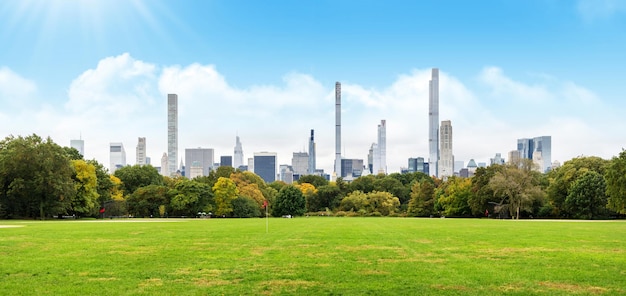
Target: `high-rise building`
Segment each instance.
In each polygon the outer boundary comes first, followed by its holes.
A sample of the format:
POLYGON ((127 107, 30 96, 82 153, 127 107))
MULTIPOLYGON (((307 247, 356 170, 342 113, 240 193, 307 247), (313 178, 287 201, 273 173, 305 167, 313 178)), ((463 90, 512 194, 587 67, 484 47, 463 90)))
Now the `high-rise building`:
MULTIPOLYGON (((373 143, 370 149, 372 163, 371 161, 371 172, 374 176, 375 175, 379 174, 381 170, 380 167, 380 150, 377 143, 373 143)), ((368 156, 368 162, 369 160, 369 154, 368 156)))
POLYGON ((168 94, 168 171, 171 175, 176 174, 177 171, 178 151, 178 98, 177 94, 168 94))
POLYGON ((136 164, 139 165, 145 165, 147 164, 146 155, 146 138, 144 137, 138 137, 138 143, 136 147, 136 164))
POLYGON ((254 154, 254 173, 261 177, 266 183, 270 183, 276 181, 277 171, 277 154, 272 152, 259 152, 254 154))
POLYGON ((314 131, 315 130, 311 129, 311 133, 309 141, 309 145, 308 172, 306 172, 310 175, 314 174, 316 169, 316 144, 314 141, 314 131))
POLYGON ((233 166, 234 168, 238 168, 244 165, 243 160, 244 159, 242 147, 239 136, 236 136, 236 144, 234 150, 233 166))
POLYGON ((291 166, 283 164, 279 166, 279 180, 284 182, 287 184, 292 184, 293 180, 294 172, 291 166))
POLYGON ((254 158, 248 158, 248 171, 255 173, 253 172, 255 172, 254 167, 254 158))
POLYGON ((546 172, 550 170, 552 161, 551 158, 551 136, 543 136, 539 137, 536 137, 532 139, 526 138, 518 139, 517 150, 521 159, 531 159, 535 165, 536 169, 541 172, 546 172))
POLYGON ((438 167, 439 171, 438 177, 442 178, 446 178, 454 175, 454 167, 453 144, 453 136, 451 122, 450 120, 446 120, 441 122, 440 131, 440 158, 438 163, 438 167))
POLYGON ((515 150, 508 152, 508 163, 511 164, 518 164, 520 160, 521 159, 522 159, 520 151, 516 150, 515 150))
POLYGON ((363 174, 363 159, 345 159, 345 158, 341 160, 342 166, 342 173, 341 177, 344 178, 349 181, 359 177, 363 174))
POLYGON ((386 120, 381 120, 381 124, 378 127, 378 140, 377 147, 378 151, 377 156, 379 157, 374 159, 375 167, 377 162, 377 168, 374 174, 381 174, 379 173, 385 174, 387 173, 386 156, 386 120))
POLYGON ((370 174, 373 174, 374 172, 374 150, 377 149, 377 145, 376 143, 372 143, 368 153, 367 164, 368 162, 367 168, 370 174))
POLYGON ((189 167, 189 168, 185 170, 190 172, 185 172, 187 177, 190 179, 193 179, 197 177, 202 176, 204 175, 203 170, 202 164, 200 162, 196 161, 194 161, 189 167))
POLYGON ((420 172, 427 174, 429 173, 428 167, 427 163, 424 162, 424 158, 422 157, 419 157, 415 158, 409 158, 408 161, 408 170, 407 170, 409 173, 420 172))
POLYGON ((503 165, 505 162, 506 161, 502 158, 501 153, 496 153, 494 158, 491 158, 490 161, 490 165, 503 165))
POLYGON ((82 157, 83 155, 84 157, 84 140, 80 139, 78 140, 70 140, 70 147, 76 149, 82 157))
POLYGON ((202 167, 202 176, 208 176, 210 172, 213 167, 214 159, 214 150, 209 148, 202 148, 189 148, 185 149, 185 161, 186 167, 191 167, 196 161, 198 166, 202 167))
POLYGON ((432 76, 429 82, 429 171, 429 175, 433 176, 437 176, 438 171, 439 151, 439 86, 439 72, 438 68, 433 68, 431 74, 432 76))
POLYGON ((162 157, 161 160, 161 172, 160 170, 161 175, 166 176, 170 176, 169 169, 168 160, 168 156, 166 152, 164 152, 162 157))
POLYGON ((335 143, 336 141, 335 160, 335 167, 334 165, 335 173, 335 177, 338 177, 342 175, 341 172, 341 86, 340 82, 336 82, 335 87, 335 94, 336 102, 335 106, 336 120, 336 135, 335 143))
POLYGON ((115 171, 119 168, 126 166, 126 156, 124 148, 122 143, 118 142, 113 142, 115 143, 110 143, 110 174, 114 174, 115 171))
POLYGON ((308 153, 306 152, 294 152, 292 158, 292 166, 291 164, 293 174, 300 175, 306 175, 309 171, 309 166, 308 168, 310 158, 308 153))
POLYGON ((221 156, 220 159, 220 166, 233 166, 232 163, 233 159, 232 156, 221 156))

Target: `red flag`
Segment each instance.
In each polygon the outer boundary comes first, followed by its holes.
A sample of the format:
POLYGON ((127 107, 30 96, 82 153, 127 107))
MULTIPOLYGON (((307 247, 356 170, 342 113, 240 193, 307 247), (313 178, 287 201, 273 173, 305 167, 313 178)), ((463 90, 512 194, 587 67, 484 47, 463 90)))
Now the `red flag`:
POLYGON ((104 213, 105 212, 105 208, 103 206, 99 211, 100 213, 104 213))
POLYGON ((264 200, 263 204, 263 208, 267 208, 268 203, 267 200, 264 200))

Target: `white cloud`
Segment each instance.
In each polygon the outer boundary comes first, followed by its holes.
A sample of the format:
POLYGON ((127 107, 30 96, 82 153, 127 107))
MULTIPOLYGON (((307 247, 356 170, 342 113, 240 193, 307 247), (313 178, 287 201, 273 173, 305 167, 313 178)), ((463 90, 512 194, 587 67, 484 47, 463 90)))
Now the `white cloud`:
POLYGON ((6 67, 0 67, 0 102, 3 106, 2 111, 7 112, 9 108, 28 106, 29 99, 33 97, 37 91, 37 87, 35 83, 19 75, 6 67))
MULTIPOLYGON (((67 103, 62 107, 47 105, 43 97, 36 101, 36 85, 5 68, 0 69, 0 79, 12 78, 11 86, 21 86, 25 98, 39 103, 11 114, 0 114, 1 131, 6 134, 31 134, 50 135, 58 144, 65 145, 81 134, 85 141, 87 158, 96 158, 108 167, 108 142, 124 142, 129 163, 134 163, 137 137, 147 137, 148 154, 156 166, 160 165, 161 154, 167 150, 167 93, 179 94, 179 156, 184 158, 184 149, 201 146, 215 149, 216 162, 220 155, 232 155, 235 135, 240 134, 246 158, 259 151, 277 151, 280 164, 291 163, 292 152, 306 151, 309 131, 315 129, 319 167, 331 170, 334 157, 334 85, 324 85, 310 75, 295 72, 286 74, 279 84, 238 87, 221 74, 214 65, 193 64, 185 66, 157 65, 138 60, 127 54, 102 59, 95 68, 87 70, 76 78, 69 87, 67 103)), ((520 81, 507 76, 498 67, 488 67, 477 74, 479 84, 469 84, 444 71, 440 71, 440 120, 452 120, 454 136, 454 153, 457 160, 486 162, 498 152, 506 157, 508 151, 516 149, 516 138, 552 135, 552 159, 563 161, 582 154, 609 157, 618 153, 624 140, 614 136, 621 134, 624 119, 592 91, 578 84, 553 77, 541 78, 537 81, 520 81)), ((382 118, 387 121, 388 169, 393 172, 407 166, 408 157, 428 157, 428 83, 431 69, 417 69, 397 77, 393 83, 383 88, 374 88, 352 82, 342 82, 342 152, 345 157, 366 159, 369 147, 376 139, 377 126, 382 118)), ((1 92, 7 89, 6 84, 0 84, 1 92)))

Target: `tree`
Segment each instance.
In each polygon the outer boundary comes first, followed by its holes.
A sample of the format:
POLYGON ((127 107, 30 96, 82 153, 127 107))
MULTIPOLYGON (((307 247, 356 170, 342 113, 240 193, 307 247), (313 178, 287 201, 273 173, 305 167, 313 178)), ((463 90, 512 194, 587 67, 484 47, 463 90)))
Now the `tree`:
POLYGON ((587 171, 573 183, 570 189, 564 205, 566 210, 575 218, 588 219, 603 217, 607 214, 606 203, 607 205, 606 187, 604 177, 595 171, 587 171))
POLYGON ((81 159, 77 160, 72 160, 71 163, 75 171, 74 181, 74 185, 76 193, 72 199, 71 204, 71 211, 79 215, 97 215, 98 201, 99 194, 98 194, 96 169, 94 165, 88 163, 81 159))
POLYGON ((317 194, 309 199, 308 204, 309 208, 308 208, 310 212, 322 211, 326 209, 333 209, 339 205, 341 201, 341 192, 339 188, 335 185, 325 185, 317 188, 317 194))
POLYGON ((343 198, 339 207, 340 210, 345 211, 349 211, 356 212, 363 215, 369 212, 367 206, 368 208, 368 199, 367 194, 361 191, 357 190, 353 191, 343 198))
POLYGON ((362 215, 373 214, 386 216, 395 213, 400 204, 399 199, 387 192, 381 192, 375 191, 368 193, 364 193, 360 191, 354 191, 350 193, 342 200, 339 209, 346 211, 353 211, 362 215))
POLYGON ((284 187, 279 191, 272 209, 272 215, 278 217, 285 215, 300 216, 304 214, 306 205, 304 197, 302 193, 299 189, 292 185, 289 185, 284 187))
POLYGON ((375 189, 374 187, 374 183, 376 180, 375 176, 371 175, 365 175, 367 176, 362 176, 357 178, 350 183, 350 191, 360 191, 364 193, 368 193, 373 191, 375 189))
POLYGON ((315 175, 304 175, 299 178, 298 183, 300 184, 307 183, 311 184, 317 188, 321 187, 319 186, 324 186, 329 184, 328 180, 321 176, 315 175))
POLYGON ((605 176, 606 182, 606 190, 608 197, 608 208, 609 208, 621 214, 626 214, 626 150, 622 150, 618 157, 613 157, 608 165, 605 176))
POLYGON ((493 204, 500 202, 501 199, 496 196, 489 184, 490 179, 499 171, 500 171, 505 167, 502 165, 492 165, 484 168, 482 167, 478 167, 474 175, 471 179, 472 187, 472 193, 468 198, 467 202, 473 216, 482 216, 489 208, 493 213, 493 204))
MULTIPOLYGON (((111 176, 106 168, 95 160, 87 160, 86 162, 94 167, 97 180, 97 185, 98 200, 98 204, 102 204, 106 201, 112 200, 111 196, 113 187, 113 184, 111 180, 111 176)), ((119 178, 116 179, 119 180, 119 178)))
POLYGON ((406 187, 397 179, 390 176, 385 176, 381 178, 377 178, 374 182, 374 191, 384 192, 388 192, 399 199, 402 204, 406 204, 408 201, 410 193, 410 188, 406 187))
POLYGON ((193 216, 200 212, 211 212, 214 206, 210 203, 213 201, 213 194, 210 187, 206 184, 183 178, 179 180, 169 192, 171 198, 170 200, 171 214, 178 216, 193 216))
POLYGON ((569 194, 569 190, 574 182, 588 171, 593 171, 603 175, 609 162, 601 158, 592 156, 593 157, 578 157, 565 162, 562 166, 549 172, 548 177, 550 181, 547 191, 549 200, 554 208, 555 216, 566 217, 570 216, 564 208, 564 204, 569 194))
POLYGON ((496 172, 494 176, 490 179, 489 184, 494 193, 494 195, 501 198, 500 206, 506 202, 509 206, 509 211, 510 215, 519 218, 521 210, 530 210, 534 201, 543 197, 544 193, 528 167, 521 168, 516 165, 507 165, 500 171, 496 172))
POLYGON ((117 177, 122 181, 124 193, 125 195, 129 195, 133 193, 138 188, 150 185, 163 185, 163 179, 156 169, 150 165, 136 165, 132 166, 127 166, 117 169, 114 174, 117 177))
POLYGON ((213 189, 216 207, 215 211, 216 215, 230 215, 233 211, 232 201, 238 196, 238 190, 234 182, 228 178, 223 177, 219 177, 212 189, 213 189))
POLYGON ((424 179, 422 182, 415 181, 411 189, 411 199, 408 206, 408 215, 413 216, 429 216, 434 214, 434 207, 435 201, 434 194, 435 190, 432 181, 424 179))
POLYGON ((297 187, 302 193, 305 198, 307 211, 311 211, 311 202, 315 200, 317 192, 317 190, 312 184, 306 183, 301 183, 300 185, 296 185, 297 187))
POLYGON ((39 217, 43 219, 48 216, 66 213, 70 208, 71 199, 75 194, 74 182, 72 178, 75 173, 64 149, 55 143, 49 138, 45 140, 34 134, 26 137, 8 137, 0 142, 0 202, 6 217, 39 217))
POLYGON ((261 216, 261 212, 259 207, 255 200, 244 196, 240 196, 232 201, 233 211, 233 216, 235 217, 244 218, 259 217, 261 216))
POLYGON ((135 216, 142 217, 156 217, 160 216, 159 207, 169 204, 167 196, 169 189, 163 185, 150 185, 138 188, 126 199, 129 213, 135 216))
POLYGON ((471 214, 471 211, 468 204, 468 198, 472 195, 471 188, 471 180, 466 178, 461 178, 452 176, 446 182, 445 186, 442 186, 442 191, 437 201, 445 216, 467 216, 471 214))

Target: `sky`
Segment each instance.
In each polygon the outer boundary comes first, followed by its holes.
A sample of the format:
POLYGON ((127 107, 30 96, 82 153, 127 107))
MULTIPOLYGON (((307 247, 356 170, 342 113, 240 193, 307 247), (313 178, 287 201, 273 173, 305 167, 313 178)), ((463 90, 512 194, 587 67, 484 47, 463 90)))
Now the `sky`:
POLYGON ((342 82, 342 156, 366 160, 370 145, 377 140, 377 126, 383 118, 387 123, 387 171, 398 173, 410 157, 428 157, 428 84, 432 67, 440 69, 440 120, 451 120, 453 129, 453 152, 456 160, 481 162, 516 149, 517 139, 552 136, 552 160, 565 161, 578 156, 599 156, 607 159, 619 154, 626 143, 626 99, 626 0, 428 1, 306 1, 268 1, 26 0, 0 2, 0 137, 36 134, 68 147, 71 139, 85 140, 85 159, 94 159, 109 166, 109 142, 123 142, 129 164, 134 164, 137 137, 147 137, 147 153, 156 167, 167 148, 167 93, 177 93, 179 98, 179 158, 184 158, 184 148, 214 148, 217 163, 220 155, 233 155, 236 134, 241 138, 245 159, 260 151, 277 152, 279 164, 291 164, 292 152, 307 151, 310 129, 315 129, 318 167, 332 174, 334 155, 334 82, 342 82))

